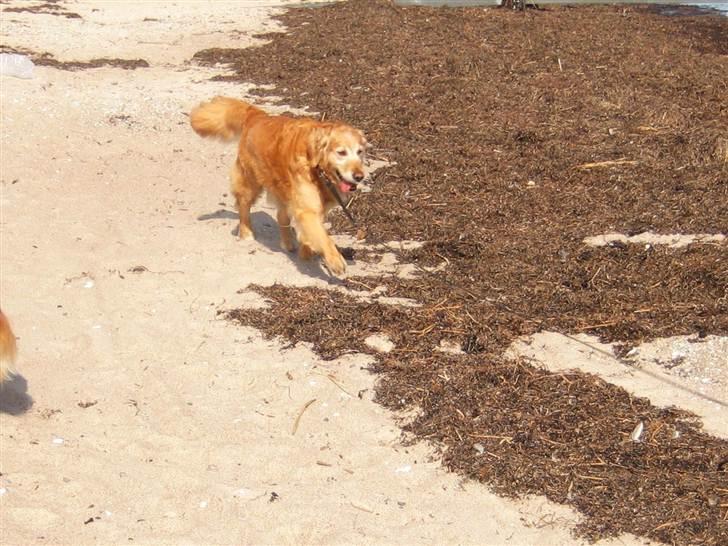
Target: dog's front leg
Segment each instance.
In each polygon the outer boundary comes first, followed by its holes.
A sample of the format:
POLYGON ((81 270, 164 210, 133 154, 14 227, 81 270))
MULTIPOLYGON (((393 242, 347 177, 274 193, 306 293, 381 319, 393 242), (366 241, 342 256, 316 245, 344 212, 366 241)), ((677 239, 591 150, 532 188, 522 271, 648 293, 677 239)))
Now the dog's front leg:
POLYGON ((303 211, 296 214, 298 230, 298 236, 301 244, 301 248, 308 247, 314 252, 322 256, 327 266, 334 275, 342 275, 347 267, 344 259, 339 252, 335 244, 326 231, 323 225, 322 219, 320 214, 314 211, 303 211))
POLYGON ((307 244, 301 243, 299 247, 298 255, 300 259, 305 260, 310 260, 314 254, 310 247, 307 244))

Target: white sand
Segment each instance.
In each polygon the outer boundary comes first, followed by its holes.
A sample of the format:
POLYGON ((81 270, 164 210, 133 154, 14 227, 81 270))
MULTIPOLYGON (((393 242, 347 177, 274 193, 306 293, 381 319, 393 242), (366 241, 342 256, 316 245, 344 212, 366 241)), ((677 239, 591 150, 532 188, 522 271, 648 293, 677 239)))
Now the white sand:
MULTIPOLYGON (((2 13, 3 43, 53 55, 60 60, 87 60, 98 57, 145 58, 152 67, 133 71, 109 68, 71 72, 39 67, 33 80, 1 77, 2 303, 19 337, 21 375, 0 393, 0 540, 5 545, 148 544, 575 544, 569 532, 577 518, 572 511, 537 498, 518 502, 498 498, 483 487, 442 471, 428 446, 403 447, 392 415, 371 401, 375 378, 363 370, 368 360, 359 354, 324 363, 303 345, 289 348, 217 318, 217 310, 263 302, 239 290, 250 283, 330 286, 328 277, 315 265, 300 264, 278 248, 276 229, 264 205, 253 215, 259 241, 239 242, 231 235, 237 224, 225 181, 235 148, 201 140, 188 127, 186 114, 194 104, 218 94, 244 96, 248 86, 209 81, 216 71, 189 64, 193 52, 208 47, 240 47, 256 43, 251 34, 278 28, 271 20, 273 0, 226 2, 64 2, 83 20, 26 13, 2 13), (28 396, 35 403, 22 411, 28 396)), ((412 274, 411 267, 388 257, 378 269, 394 274, 412 274)), ((378 268, 354 266, 353 271, 376 273, 378 268)), ((34 4, 15 0, 2 7, 34 4)), ((638 542, 627 536, 619 544, 638 542)), ((367 296, 386 297, 380 290, 367 296)))

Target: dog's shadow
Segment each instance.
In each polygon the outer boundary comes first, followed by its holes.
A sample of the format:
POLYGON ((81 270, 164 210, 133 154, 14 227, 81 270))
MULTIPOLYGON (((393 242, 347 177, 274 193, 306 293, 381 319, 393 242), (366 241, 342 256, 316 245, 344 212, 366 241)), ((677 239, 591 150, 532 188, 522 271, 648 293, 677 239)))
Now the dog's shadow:
POLYGON ((27 412, 33 405, 34 401, 28 393, 28 388, 27 381, 22 375, 16 374, 9 380, 0 386, 0 413, 12 415, 20 415, 27 412))
MULTIPOLYGON (((308 276, 323 280, 330 284, 340 285, 342 281, 325 271, 319 259, 303 260, 298 257, 296 250, 288 252, 280 245, 280 234, 277 221, 264 211, 251 212, 251 222, 255 237, 255 242, 260 244, 272 252, 286 255, 293 263, 299 272, 308 276)), ((224 209, 220 209, 214 212, 198 216, 197 221, 222 220, 235 220, 235 226, 230 232, 237 240, 239 227, 237 222, 239 217, 237 212, 224 209)))

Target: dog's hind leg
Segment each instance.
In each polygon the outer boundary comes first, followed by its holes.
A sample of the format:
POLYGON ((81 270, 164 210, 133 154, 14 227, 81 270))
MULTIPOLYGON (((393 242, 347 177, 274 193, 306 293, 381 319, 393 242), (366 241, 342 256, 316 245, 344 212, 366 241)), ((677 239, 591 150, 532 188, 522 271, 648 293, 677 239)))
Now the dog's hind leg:
POLYGON ((239 230, 238 235, 241 240, 245 239, 249 239, 254 237, 250 220, 250 208, 259 196, 262 190, 262 188, 250 174, 244 171, 238 159, 235 163, 231 171, 231 190, 236 199, 239 215, 239 230))
POLYGON ((281 246, 287 251, 292 252, 295 248, 292 231, 290 218, 285 208, 279 205, 277 212, 277 221, 279 226, 281 246))

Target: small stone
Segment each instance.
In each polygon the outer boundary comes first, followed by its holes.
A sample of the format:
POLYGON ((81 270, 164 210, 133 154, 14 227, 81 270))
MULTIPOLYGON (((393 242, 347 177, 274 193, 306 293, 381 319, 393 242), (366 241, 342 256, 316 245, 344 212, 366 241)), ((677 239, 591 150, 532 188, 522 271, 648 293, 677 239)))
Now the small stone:
POLYGON ((366 338, 364 342, 367 346, 379 352, 384 353, 388 353, 392 351, 395 347, 394 343, 390 340, 388 336, 384 335, 374 334, 366 338))
POLYGON ((630 439, 634 442, 639 442, 641 441, 641 437, 644 429, 644 424, 641 420, 635 427, 630 435, 630 439))
POLYGON ((461 344, 455 341, 442 339, 444 340, 441 340, 437 349, 438 351, 449 354, 462 354, 464 353, 462 349, 461 344))
POLYGON ((241 488, 234 491, 232 495, 233 497, 245 500, 253 500, 262 496, 266 494, 264 493, 266 492, 258 490, 258 491, 245 488, 241 488))

